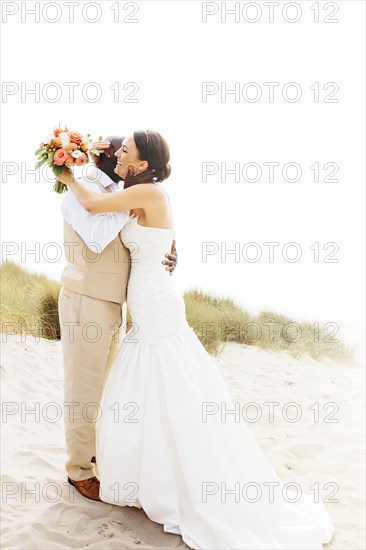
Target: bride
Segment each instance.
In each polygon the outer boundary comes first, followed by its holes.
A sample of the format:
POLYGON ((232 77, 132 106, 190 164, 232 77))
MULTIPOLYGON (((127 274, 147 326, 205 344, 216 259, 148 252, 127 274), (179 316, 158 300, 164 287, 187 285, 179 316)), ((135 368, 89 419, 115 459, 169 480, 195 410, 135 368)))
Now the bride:
POLYGON ((188 324, 182 295, 175 285, 174 277, 167 277, 161 266, 161 258, 170 247, 174 235, 171 210, 168 195, 159 183, 170 176, 169 149, 164 137, 153 131, 138 131, 126 138, 116 153, 117 161, 116 172, 125 182, 124 190, 102 195, 92 192, 78 182, 69 171, 60 178, 69 187, 86 210, 94 214, 125 210, 130 210, 129 220, 121 231, 121 238, 130 251, 132 264, 127 296, 132 322, 110 372, 103 398, 101 416, 97 426, 97 460, 100 479, 100 497, 105 503, 142 508, 150 519, 163 525, 166 532, 179 534, 190 548, 206 550, 249 549, 319 549, 332 538, 334 530, 333 524, 322 502, 315 502, 312 496, 283 490, 283 484, 266 460, 259 446, 245 424, 236 422, 232 414, 221 414, 236 409, 218 368, 188 324))

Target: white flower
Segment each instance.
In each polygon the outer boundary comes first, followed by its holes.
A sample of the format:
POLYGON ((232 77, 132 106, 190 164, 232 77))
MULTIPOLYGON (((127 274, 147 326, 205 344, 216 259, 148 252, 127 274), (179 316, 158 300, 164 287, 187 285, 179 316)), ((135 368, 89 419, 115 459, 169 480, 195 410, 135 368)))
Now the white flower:
POLYGON ((91 145, 91 142, 88 137, 84 136, 83 137, 82 146, 83 144, 84 148, 89 149, 91 145))
POLYGON ((67 147, 70 143, 69 137, 67 132, 63 132, 59 134, 59 137, 61 141, 61 145, 63 149, 64 148, 67 147))
POLYGON ((47 145, 51 144, 52 140, 53 142, 54 136, 53 134, 49 134, 43 141, 42 139, 42 144, 47 144, 47 145))
POLYGON ((71 156, 76 159, 80 157, 83 153, 79 150, 77 149, 72 152, 71 156))

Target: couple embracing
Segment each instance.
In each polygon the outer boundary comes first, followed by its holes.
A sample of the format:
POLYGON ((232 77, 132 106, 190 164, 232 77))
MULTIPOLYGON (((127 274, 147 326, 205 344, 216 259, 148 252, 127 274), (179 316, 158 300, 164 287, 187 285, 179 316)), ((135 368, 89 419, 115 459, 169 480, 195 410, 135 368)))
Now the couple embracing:
POLYGON ((116 505, 142 508, 151 520, 163 525, 165 532, 179 534, 190 548, 206 550, 249 549, 319 549, 332 538, 333 524, 322 502, 314 502, 309 494, 296 501, 284 498, 283 484, 268 462, 245 424, 236 422, 232 414, 224 421, 217 409, 234 410, 235 406, 216 364, 207 352, 186 320, 184 301, 172 275, 177 261, 172 212, 168 195, 160 183, 170 176, 168 143, 157 131, 137 131, 125 138, 113 137, 95 144, 101 154, 97 165, 87 179, 78 180, 67 170, 59 179, 69 188, 62 204, 64 220, 64 244, 67 264, 62 274, 59 309, 65 376, 65 425, 68 480, 87 498, 116 505), (122 306, 127 299, 132 325, 122 339, 122 306), (247 491, 254 487, 256 495, 247 491))

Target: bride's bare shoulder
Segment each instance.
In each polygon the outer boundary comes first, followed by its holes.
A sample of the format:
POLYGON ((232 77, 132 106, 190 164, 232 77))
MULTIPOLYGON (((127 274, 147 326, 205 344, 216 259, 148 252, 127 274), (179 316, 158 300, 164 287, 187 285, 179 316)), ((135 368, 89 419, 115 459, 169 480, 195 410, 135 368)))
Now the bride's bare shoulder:
POLYGON ((139 188, 139 193, 143 191, 144 195, 147 191, 147 196, 154 200, 158 200, 160 202, 161 199, 165 199, 164 202, 170 203, 170 198, 166 190, 159 183, 155 182, 137 184, 129 189, 135 189, 139 188))
POLYGON ((158 188, 161 194, 162 193, 169 201, 169 196, 168 192, 164 189, 160 183, 156 183, 157 190, 158 188))
POLYGON ((146 190, 148 189, 149 194, 152 196, 156 197, 157 199, 161 198, 165 198, 169 203, 171 201, 167 192, 160 184, 161 183, 157 183, 153 182, 155 183, 149 183, 141 184, 141 186, 144 186, 146 190))

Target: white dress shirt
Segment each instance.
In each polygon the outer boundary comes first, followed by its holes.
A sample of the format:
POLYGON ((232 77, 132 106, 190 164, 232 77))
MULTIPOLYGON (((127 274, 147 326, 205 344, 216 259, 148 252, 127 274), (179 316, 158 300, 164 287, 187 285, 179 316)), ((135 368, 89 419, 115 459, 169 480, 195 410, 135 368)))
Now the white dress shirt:
MULTIPOLYGON (((90 247, 92 251, 96 252, 96 244, 98 247, 98 252, 101 252, 119 233, 129 218, 129 210, 95 214, 88 212, 79 202, 72 191, 68 189, 61 205, 61 211, 66 222, 80 235, 87 245, 95 245, 90 247)), ((98 193, 103 194, 101 190, 96 182, 88 179, 89 178, 96 178, 105 188, 111 186, 112 192, 117 191, 122 188, 111 179, 103 172, 93 165, 88 167, 87 178, 82 178, 78 180, 89 189, 98 193)))

